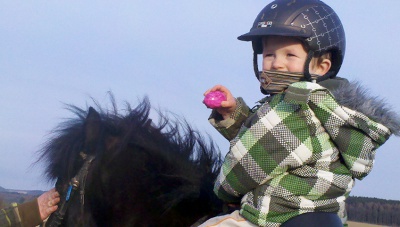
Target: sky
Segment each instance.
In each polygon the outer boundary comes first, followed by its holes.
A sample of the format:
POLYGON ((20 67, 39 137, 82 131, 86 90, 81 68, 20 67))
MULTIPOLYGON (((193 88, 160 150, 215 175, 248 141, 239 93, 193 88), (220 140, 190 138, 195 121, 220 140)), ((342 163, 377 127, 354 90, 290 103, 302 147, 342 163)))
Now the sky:
MULTIPOLYGON (((229 88, 234 95, 243 97, 250 106, 263 97, 253 73, 251 43, 238 41, 237 36, 248 32, 257 14, 270 1, 208 0, 197 1, 189 0, 162 1, 156 0, 106 1, 30 1, 0 1, 0 186, 10 189, 50 189, 53 185, 44 179, 42 165, 32 165, 38 157, 37 152, 48 139, 51 131, 56 125, 73 115, 64 108, 66 103, 85 108, 93 104, 92 98, 106 106, 110 105, 108 91, 113 93, 120 108, 124 108, 125 100, 135 106, 143 97, 148 96, 154 108, 172 112, 183 117, 200 132, 211 136, 224 155, 228 151, 229 143, 210 126, 207 119, 211 111, 202 104, 204 91, 217 84, 222 84, 229 88)), ((400 0, 354 0, 348 1, 326 0, 325 2, 335 10, 341 19, 345 29, 347 40, 346 55, 339 76, 358 81, 370 91, 371 95, 383 98, 398 113, 400 109, 398 71, 400 47, 400 12, 400 0)), ((377 151, 375 165, 370 175, 358 182, 350 195, 400 200, 400 167, 400 138, 394 136, 377 151)))

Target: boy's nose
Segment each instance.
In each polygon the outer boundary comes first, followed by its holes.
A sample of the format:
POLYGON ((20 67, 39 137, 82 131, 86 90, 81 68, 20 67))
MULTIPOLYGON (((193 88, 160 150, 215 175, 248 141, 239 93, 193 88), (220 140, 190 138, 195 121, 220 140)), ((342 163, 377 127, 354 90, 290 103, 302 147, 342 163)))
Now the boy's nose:
POLYGON ((284 65, 282 59, 278 58, 280 57, 275 57, 273 61, 272 62, 271 67, 274 71, 275 70, 283 69, 284 65))

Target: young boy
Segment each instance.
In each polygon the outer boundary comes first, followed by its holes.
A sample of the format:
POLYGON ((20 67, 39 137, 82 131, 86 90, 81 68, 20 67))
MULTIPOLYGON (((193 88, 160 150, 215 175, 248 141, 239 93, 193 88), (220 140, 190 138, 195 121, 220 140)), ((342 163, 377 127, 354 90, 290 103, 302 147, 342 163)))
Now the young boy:
POLYGON ((226 156, 219 175, 216 180, 214 190, 218 197, 230 204, 240 203, 240 211, 208 220, 203 226, 342 226, 346 221, 345 202, 354 184, 355 179, 362 179, 371 171, 376 149, 386 141, 392 133, 399 135, 400 127, 397 116, 376 100, 367 97, 358 85, 336 77, 343 61, 345 50, 345 34, 339 18, 331 8, 319 0, 294 1, 290 0, 276 0, 265 7, 258 15, 250 31, 238 38, 244 41, 252 41, 254 53, 254 67, 257 78, 260 82, 262 93, 267 95, 256 108, 250 109, 241 98, 235 99, 228 89, 219 84, 205 92, 223 91, 228 99, 221 103, 221 107, 214 109, 209 120, 214 127, 226 138, 230 141, 230 149, 226 156), (262 72, 258 73, 257 54, 262 54, 262 72), (358 108, 368 100, 370 105, 358 108))

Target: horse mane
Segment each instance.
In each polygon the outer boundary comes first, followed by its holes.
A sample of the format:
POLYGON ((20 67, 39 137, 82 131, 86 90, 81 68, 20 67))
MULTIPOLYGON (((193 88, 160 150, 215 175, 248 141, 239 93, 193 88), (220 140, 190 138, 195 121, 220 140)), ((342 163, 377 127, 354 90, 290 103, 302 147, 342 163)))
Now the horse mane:
MULTIPOLYGON (((156 110, 157 123, 150 118, 151 107, 147 96, 134 108, 127 102, 124 111, 118 111, 113 96, 111 95, 112 109, 103 108, 94 100, 98 119, 93 120, 99 132, 94 140, 88 146, 88 126, 89 110, 85 110, 73 105, 66 106, 76 117, 67 120, 58 125, 51 133, 51 137, 40 151, 39 161, 45 163, 45 174, 48 181, 67 182, 73 177, 82 164, 79 157, 82 151, 90 153, 96 157, 87 180, 87 190, 93 190, 88 199, 92 207, 92 212, 104 217, 102 222, 115 216, 133 221, 140 226, 146 226, 147 221, 137 221, 141 219, 155 219, 154 215, 164 216, 168 219, 175 218, 165 215, 171 210, 174 216, 180 213, 187 215, 184 207, 196 200, 205 200, 205 204, 193 209, 200 214, 206 209, 218 210, 212 204, 222 205, 212 192, 212 186, 221 165, 221 156, 216 146, 209 137, 205 138, 197 131, 191 127, 185 119, 177 116, 156 110), (130 212, 141 212, 159 205, 160 211, 151 211, 141 214, 142 217, 123 217, 123 213, 130 212), (114 211, 106 211, 111 207, 116 207, 114 211), (128 203, 137 203, 136 208, 128 203)), ((169 220, 161 219, 164 224, 169 220)), ((180 223, 178 219, 172 225, 180 223)))

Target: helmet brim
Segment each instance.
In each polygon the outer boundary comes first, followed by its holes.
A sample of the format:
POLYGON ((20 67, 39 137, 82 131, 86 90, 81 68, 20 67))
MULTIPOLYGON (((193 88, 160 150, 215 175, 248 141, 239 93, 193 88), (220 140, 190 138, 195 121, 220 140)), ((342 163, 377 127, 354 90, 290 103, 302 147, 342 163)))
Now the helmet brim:
POLYGON ((272 36, 270 35, 279 36, 298 37, 307 38, 312 36, 312 34, 306 30, 300 27, 292 26, 276 25, 274 25, 270 27, 260 27, 250 30, 250 32, 244 34, 238 37, 239 40, 244 41, 254 41, 259 39, 264 36, 272 36))

